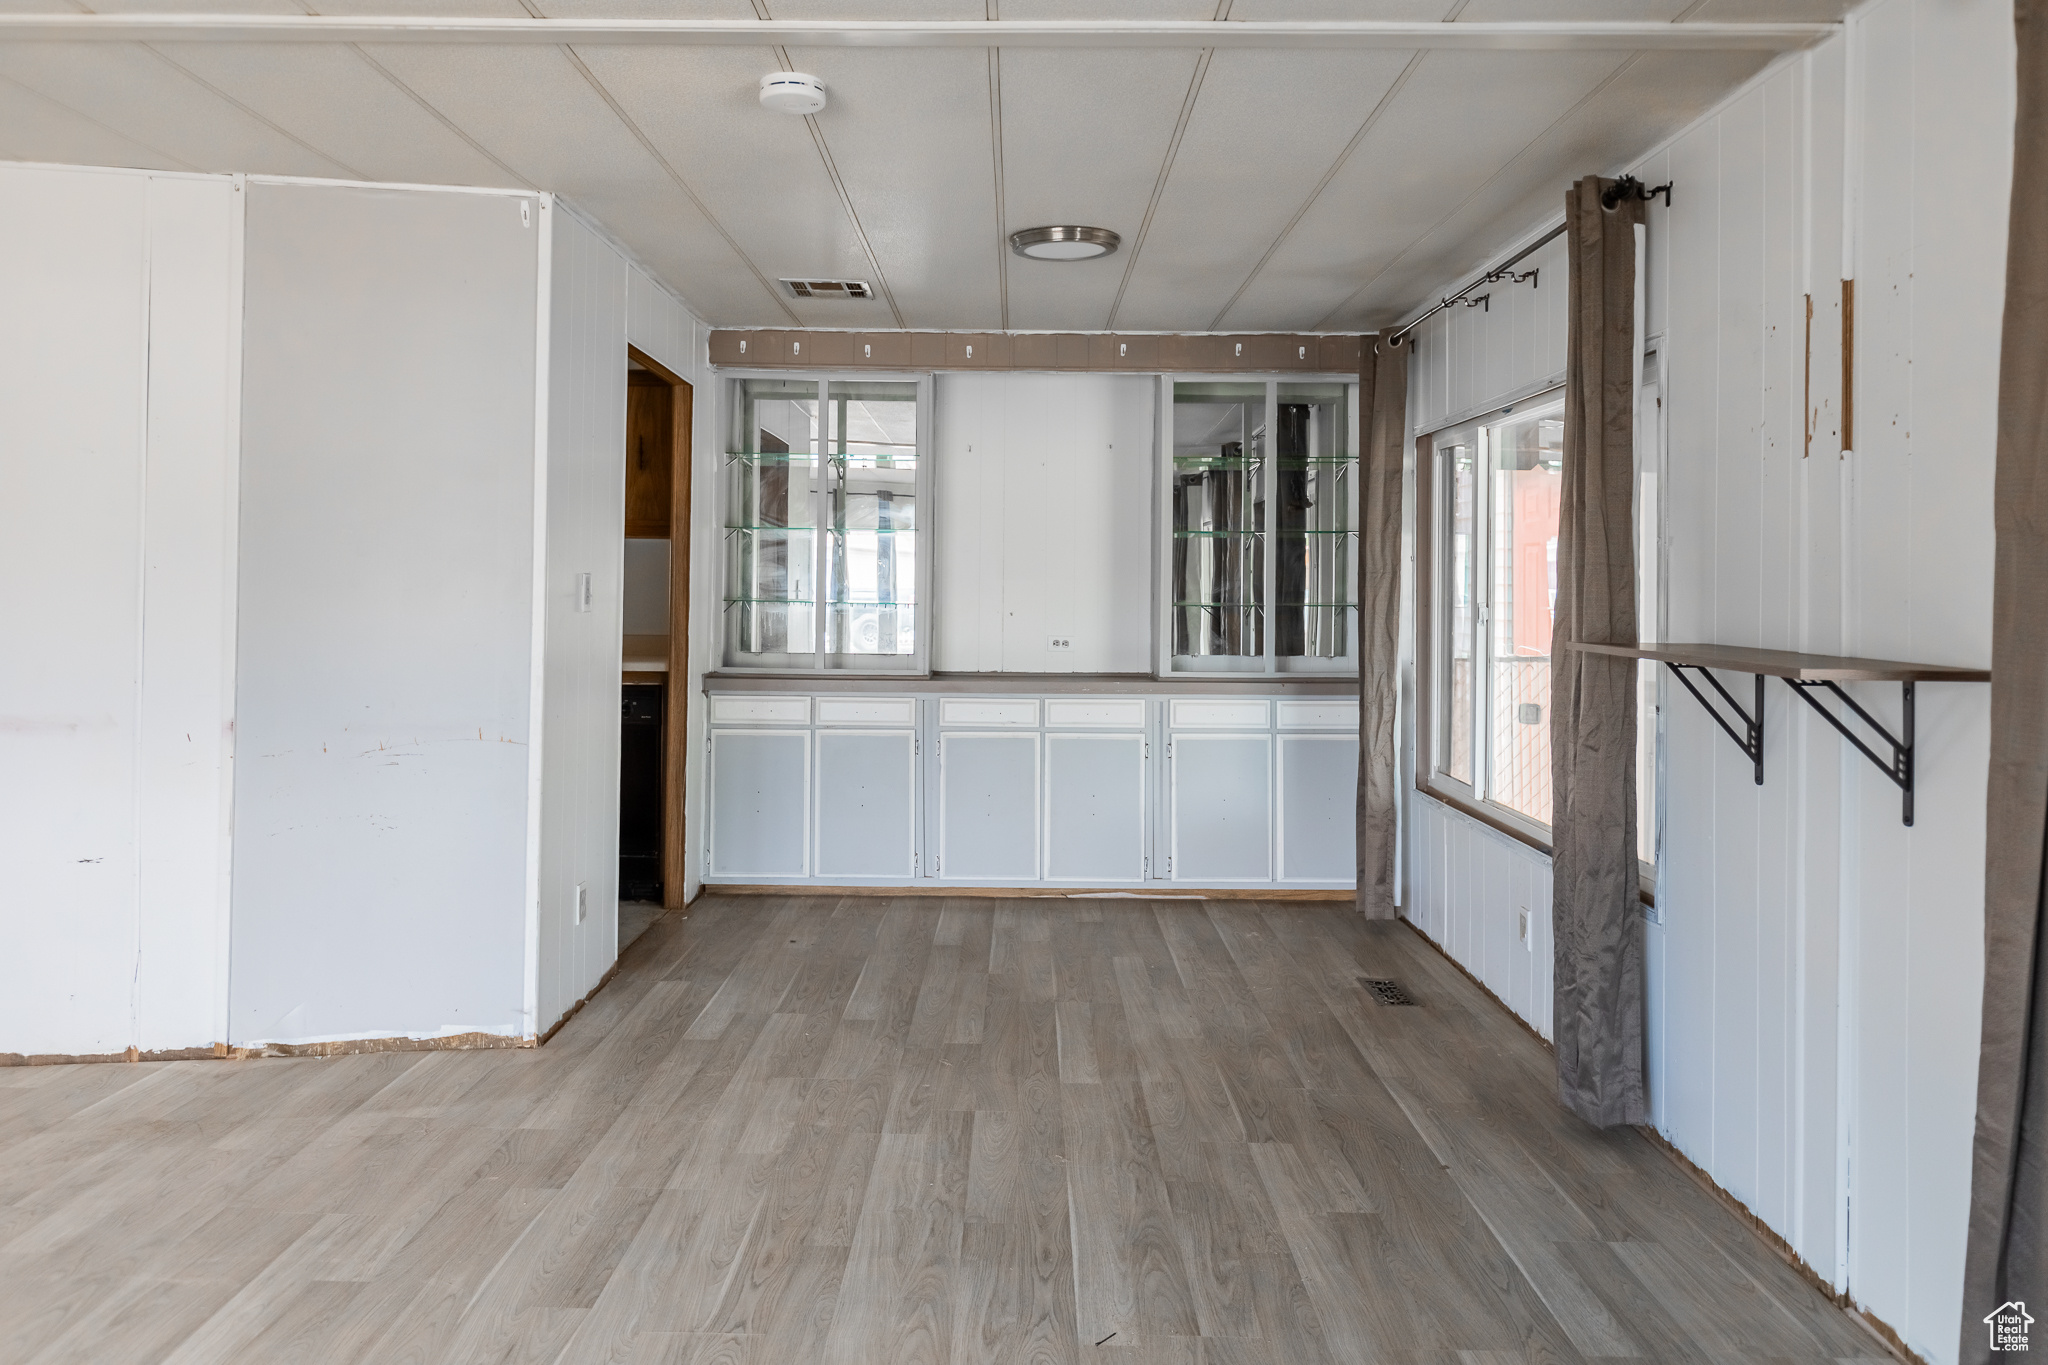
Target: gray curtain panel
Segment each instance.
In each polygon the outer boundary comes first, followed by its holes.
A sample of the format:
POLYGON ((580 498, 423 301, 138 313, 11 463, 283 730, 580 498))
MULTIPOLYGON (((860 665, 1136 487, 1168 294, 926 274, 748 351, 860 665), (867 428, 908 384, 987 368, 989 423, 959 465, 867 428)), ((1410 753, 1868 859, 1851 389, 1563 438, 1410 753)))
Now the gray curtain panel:
POLYGON ((1994 505, 1996 537, 1990 725, 1994 740, 1988 777, 1984 989, 1973 1173, 1959 1360, 1966 1363, 1992 1360, 1985 1316, 2009 1300, 2024 1300, 2038 1316, 2048 1309, 2048 957, 2048 934, 2043 933, 2044 842, 2048 842, 2048 614, 2041 605, 2048 592, 2048 0, 2018 0, 2018 103, 2002 345, 1994 505))
POLYGON ((1644 1049, 1644 949, 1639 908, 1635 780, 1636 704, 1634 660, 1572 650, 1566 642, 1636 643, 1633 489, 1635 225, 1643 220, 1643 203, 1633 198, 1610 210, 1599 202, 1610 181, 1589 177, 1574 184, 1567 197, 1569 296, 1565 428, 1552 656, 1554 1032, 1560 1098, 1566 1107, 1597 1127, 1639 1123, 1647 1119, 1644 1049))
POLYGON ((1396 722, 1399 676, 1398 643, 1400 599, 1402 488, 1407 425, 1408 367, 1413 345, 1391 346, 1377 342, 1365 358, 1361 373, 1362 461, 1359 580, 1360 680, 1360 758, 1358 779, 1356 908, 1367 918, 1396 918, 1396 885, 1398 753, 1396 722))

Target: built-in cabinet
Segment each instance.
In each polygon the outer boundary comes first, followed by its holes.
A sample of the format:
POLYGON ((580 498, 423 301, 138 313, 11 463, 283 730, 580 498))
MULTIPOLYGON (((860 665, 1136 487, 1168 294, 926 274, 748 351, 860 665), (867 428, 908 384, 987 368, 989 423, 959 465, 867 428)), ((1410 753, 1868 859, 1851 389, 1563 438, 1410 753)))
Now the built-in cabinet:
POLYGON ((1353 880, 1358 707, 1351 697, 1080 695, 801 695, 748 691, 709 697, 710 817, 703 875, 707 883, 757 883, 1142 888, 1149 884, 1225 888, 1349 886, 1353 880))

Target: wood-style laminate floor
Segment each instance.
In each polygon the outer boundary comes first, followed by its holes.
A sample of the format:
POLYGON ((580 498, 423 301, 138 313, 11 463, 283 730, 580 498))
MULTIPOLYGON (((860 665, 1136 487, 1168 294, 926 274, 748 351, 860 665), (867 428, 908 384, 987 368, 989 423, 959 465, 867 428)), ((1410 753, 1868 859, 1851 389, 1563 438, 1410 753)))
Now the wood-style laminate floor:
POLYGON ((636 1365, 917 1365, 921 1363, 1268 1365, 1626 1358, 1697 1361, 1881 1358, 1874 1343, 1637 1133, 1590 1131, 1554 1104, 1548 1054, 1404 926, 1365 923, 1337 905, 1232 902, 712 898, 661 920, 629 950, 616 979, 544 1049, 0 1070, 0 1357, 11 1362, 632 1362, 636 1365), (1420 1007, 1378 1006, 1358 978, 1398 978, 1420 1007))

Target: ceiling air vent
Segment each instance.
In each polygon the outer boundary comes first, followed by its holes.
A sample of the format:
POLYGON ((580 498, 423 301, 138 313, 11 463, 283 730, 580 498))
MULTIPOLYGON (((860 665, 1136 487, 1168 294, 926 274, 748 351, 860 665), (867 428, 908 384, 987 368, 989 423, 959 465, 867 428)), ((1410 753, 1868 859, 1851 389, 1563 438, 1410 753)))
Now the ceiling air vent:
POLYGON ((787 286, 794 296, 803 298, 838 299, 872 298, 873 293, 867 282, 855 280, 827 280, 783 279, 782 283, 787 286))

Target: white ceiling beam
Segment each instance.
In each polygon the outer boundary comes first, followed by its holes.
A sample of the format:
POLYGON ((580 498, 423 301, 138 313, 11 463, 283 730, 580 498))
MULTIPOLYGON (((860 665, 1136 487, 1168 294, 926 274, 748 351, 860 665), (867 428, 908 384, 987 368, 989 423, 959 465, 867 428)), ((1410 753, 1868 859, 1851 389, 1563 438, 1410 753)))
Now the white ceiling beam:
POLYGON ((1788 51, 1818 43, 1841 27, 1834 23, 1628 22, 1151 21, 1147 20, 845 21, 665 19, 523 19, 401 16, 17 13, 0 15, 0 42, 67 41, 513 44, 842 47, 1291 48, 1603 51, 1788 51))

